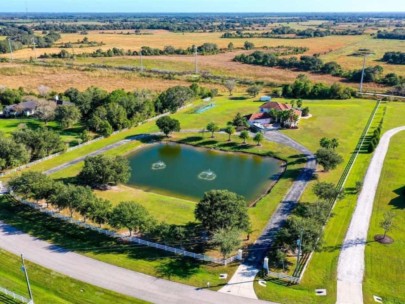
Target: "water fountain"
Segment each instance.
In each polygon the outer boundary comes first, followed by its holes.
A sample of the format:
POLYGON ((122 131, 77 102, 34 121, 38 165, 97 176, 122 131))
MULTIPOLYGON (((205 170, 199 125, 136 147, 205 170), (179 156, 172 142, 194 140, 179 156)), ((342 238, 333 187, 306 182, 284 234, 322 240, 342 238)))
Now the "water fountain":
POLYGON ((204 170, 206 171, 202 171, 198 176, 198 178, 203 180, 212 181, 216 179, 216 175, 213 171, 209 170, 204 170))
POLYGON ((151 169, 154 170, 162 170, 166 168, 166 164, 162 161, 158 161, 158 162, 152 164, 152 165, 151 169))

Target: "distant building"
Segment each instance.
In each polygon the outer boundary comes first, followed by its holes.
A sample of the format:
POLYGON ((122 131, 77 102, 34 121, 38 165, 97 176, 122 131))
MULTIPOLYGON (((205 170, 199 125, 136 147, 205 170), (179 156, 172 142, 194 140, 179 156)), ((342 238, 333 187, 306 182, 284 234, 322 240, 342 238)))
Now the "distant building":
POLYGON ((38 106, 38 102, 33 100, 29 100, 29 101, 22 102, 18 104, 16 104, 10 105, 5 107, 3 111, 3 116, 7 117, 14 116, 21 116, 21 115, 29 117, 35 114, 37 106, 38 106))
POLYGON ((263 102, 266 102, 271 101, 271 97, 269 96, 261 96, 259 100, 263 102))
POLYGON ((270 101, 261 105, 259 108, 260 112, 252 114, 248 119, 248 123, 253 126, 266 129, 272 124, 277 123, 281 123, 283 126, 293 128, 297 127, 298 120, 300 119, 302 114, 301 110, 293 108, 290 104, 286 104, 277 102, 270 101), (282 119, 279 114, 279 113, 283 112, 292 112, 289 118, 281 120, 282 119))

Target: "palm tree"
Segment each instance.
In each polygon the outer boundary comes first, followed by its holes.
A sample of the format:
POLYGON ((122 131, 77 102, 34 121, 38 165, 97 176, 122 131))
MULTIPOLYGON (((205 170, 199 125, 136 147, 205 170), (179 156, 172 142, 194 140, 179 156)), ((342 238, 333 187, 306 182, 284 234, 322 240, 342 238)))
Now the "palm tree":
POLYGON ((227 126, 224 131, 229 135, 228 141, 231 141, 231 136, 234 132, 235 134, 235 128, 232 126, 227 126))
POLYGON ((213 122, 212 122, 208 124, 206 128, 207 128, 208 131, 212 133, 211 138, 214 138, 214 132, 218 131, 219 129, 218 125, 213 122))
POLYGON ((243 138, 243 144, 246 144, 246 140, 249 138, 249 134, 248 131, 245 130, 241 132, 239 136, 242 140, 243 138))
POLYGON ((261 142, 263 141, 264 137, 264 135, 260 132, 256 134, 254 138, 254 141, 256 141, 258 146, 261 146, 261 142))

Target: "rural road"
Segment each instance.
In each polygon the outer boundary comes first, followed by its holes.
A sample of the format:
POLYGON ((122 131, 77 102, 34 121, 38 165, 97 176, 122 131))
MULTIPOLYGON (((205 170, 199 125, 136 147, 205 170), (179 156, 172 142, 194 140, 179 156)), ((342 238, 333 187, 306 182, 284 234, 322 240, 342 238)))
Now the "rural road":
POLYGON ((247 299, 203 289, 200 290, 194 287, 165 280, 132 271, 96 260, 64 249, 21 232, 14 228, 0 221, 0 246, 1 248, 17 255, 23 253, 26 259, 39 265, 81 281, 126 295, 154 303, 160 303, 215 304, 222 303, 243 304, 250 304, 269 303, 269 302, 247 299))
POLYGON ((401 131, 405 131, 405 125, 388 131, 382 136, 380 142, 375 151, 365 177, 362 190, 358 198, 356 208, 354 213, 341 250, 338 263, 337 286, 337 304, 356 304, 363 303, 363 298, 362 285, 365 265, 364 260, 364 254, 371 215, 372 213, 374 200, 383 166, 386 155, 388 150, 391 137, 401 131))
POLYGON ((219 290, 221 292, 248 298, 257 299, 254 289, 253 283, 257 274, 262 268, 263 260, 274 239, 277 232, 282 226, 289 215, 296 205, 316 169, 316 163, 315 156, 306 148, 285 135, 277 131, 270 131, 265 133, 265 139, 288 146, 298 151, 304 155, 307 160, 305 167, 301 172, 297 179, 293 184, 284 198, 270 219, 260 236, 251 248, 248 255, 227 284, 219 290))

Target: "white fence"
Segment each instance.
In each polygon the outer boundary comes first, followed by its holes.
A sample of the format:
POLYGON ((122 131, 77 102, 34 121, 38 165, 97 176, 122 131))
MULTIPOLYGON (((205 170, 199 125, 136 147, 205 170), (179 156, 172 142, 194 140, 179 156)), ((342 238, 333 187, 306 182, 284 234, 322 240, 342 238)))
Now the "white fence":
POLYGON ((233 256, 225 260, 223 259, 215 258, 202 254, 191 252, 181 249, 148 241, 135 237, 131 237, 106 229, 100 228, 95 226, 63 215, 55 211, 44 208, 39 205, 35 203, 24 200, 14 196, 16 200, 20 202, 44 213, 55 218, 77 225, 84 228, 89 229, 108 236, 111 237, 120 239, 124 241, 143 245, 155 248, 176 254, 180 255, 194 258, 202 261, 209 262, 226 265, 236 260, 240 260, 238 255, 233 256))
POLYGON ((0 288, 0 293, 4 294, 8 297, 18 301, 22 303, 33 303, 32 301, 26 298, 11 291, 5 288, 1 287, 0 288))

